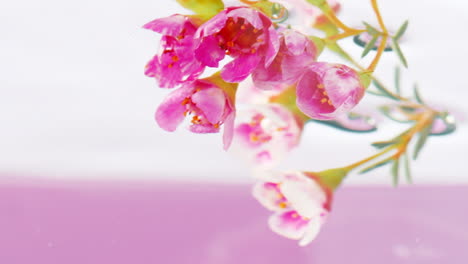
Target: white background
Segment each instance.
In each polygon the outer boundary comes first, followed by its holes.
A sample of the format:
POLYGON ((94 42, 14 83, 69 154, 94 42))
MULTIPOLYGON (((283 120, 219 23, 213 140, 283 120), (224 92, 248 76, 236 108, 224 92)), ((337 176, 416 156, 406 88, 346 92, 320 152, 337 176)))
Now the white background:
MULTIPOLYGON (((143 76, 143 66, 157 50, 157 34, 140 28, 146 22, 175 13, 187 13, 173 1, 93 0, 69 1, 47 0, 39 1, 25 0, 21 1, 3 1, 0 8, 0 174, 26 177, 81 178, 145 178, 183 180, 250 181, 249 169, 241 162, 223 151, 220 135, 193 135, 182 127, 175 133, 164 132, 153 120, 154 110, 168 91, 156 87, 154 80, 143 76)), ((467 110, 468 95, 467 78, 468 41, 466 30, 468 23, 468 3, 462 0, 434 1, 381 0, 380 4, 389 27, 394 30, 406 19, 410 18, 410 26, 402 44, 411 69, 404 72, 404 86, 409 90, 413 81, 420 83, 422 94, 432 103, 448 107, 462 120, 467 110)), ((388 139, 406 127, 388 122, 375 134, 351 134, 312 124, 306 128, 300 148, 293 152, 282 168, 318 170, 345 165, 375 152, 368 144, 376 140, 388 139)), ((461 122, 456 133, 448 136, 431 138, 414 166, 415 181, 445 183, 468 182, 466 168, 468 149, 467 125, 461 122)), ((341 17, 348 23, 357 27, 363 19, 375 24, 369 2, 365 0, 342 1, 341 17)), ((349 183, 389 183, 388 167, 368 174, 350 176, 349 183)), ((387 82, 392 80, 393 68, 397 61, 393 54, 385 54, 378 72, 387 82)), ((362 105, 376 103, 371 96, 367 96, 362 105)), ((357 57, 361 50, 346 42, 357 57)))

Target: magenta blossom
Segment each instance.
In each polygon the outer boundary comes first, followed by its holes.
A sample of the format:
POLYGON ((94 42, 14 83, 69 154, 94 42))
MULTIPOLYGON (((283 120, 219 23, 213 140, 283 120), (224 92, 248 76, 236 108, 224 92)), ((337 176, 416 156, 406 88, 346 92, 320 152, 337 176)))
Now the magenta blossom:
POLYGON ((204 67, 200 62, 195 59, 193 51, 194 45, 193 35, 197 29, 196 25, 186 16, 176 14, 169 17, 153 20, 142 27, 163 34, 160 43, 161 47, 159 53, 150 60, 146 66, 145 70, 145 74, 150 77, 154 77, 158 82, 161 87, 172 88, 186 81, 190 81, 196 79, 203 71, 204 67))
POLYGON ((232 141, 234 120, 235 116, 235 111, 233 99, 220 87, 206 80, 197 80, 186 84, 169 94, 164 100, 158 108, 155 115, 156 120, 160 127, 168 131, 174 131, 187 115, 192 115, 191 124, 189 130, 196 133, 214 133, 219 132, 220 126, 224 124, 224 134, 223 138, 224 144, 224 148, 227 149, 232 141))
POLYGON ((297 84, 296 93, 297 97, 296 102, 299 109, 308 116, 315 119, 328 120, 335 118, 336 116, 352 109, 363 97, 365 90, 358 73, 354 70, 345 65, 322 62, 314 62, 306 70, 304 74, 297 84))
POLYGON ((315 179, 302 172, 295 172, 274 173, 270 172, 260 176, 262 181, 257 183, 254 187, 253 195, 261 204, 275 213, 269 218, 269 226, 274 232, 291 239, 300 240, 298 245, 305 246, 314 240, 326 218, 329 213, 332 195, 330 190, 325 188, 315 179))
POLYGON ((231 150, 248 161, 255 166, 262 167, 271 167, 277 164, 290 151, 298 145, 302 130, 302 126, 291 112, 280 105, 274 104, 253 107, 247 111, 238 113, 234 133, 233 146, 231 150))
POLYGON ((308 66, 316 60, 317 53, 317 49, 314 43, 306 36, 294 30, 287 29, 280 32, 280 48, 278 54, 270 65, 260 64, 251 76, 254 83, 258 88, 270 90, 273 89, 281 89, 292 85, 298 81, 308 66))
POLYGON ((246 7, 231 7, 219 13, 201 26, 197 31, 195 35, 197 43, 195 50, 195 57, 205 65, 211 67, 218 67, 220 61, 227 55, 233 57, 233 61, 227 64, 223 67, 221 75, 224 80, 230 82, 239 82, 243 80, 258 66, 262 60, 266 67, 272 62, 278 51, 279 44, 277 34, 270 19, 259 11, 246 7))

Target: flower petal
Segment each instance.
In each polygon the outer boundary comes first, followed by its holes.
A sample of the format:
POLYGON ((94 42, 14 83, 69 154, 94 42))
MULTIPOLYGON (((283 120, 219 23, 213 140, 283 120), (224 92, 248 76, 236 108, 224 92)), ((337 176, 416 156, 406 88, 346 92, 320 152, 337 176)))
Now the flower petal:
MULTIPOLYGON (((184 25, 188 22, 186 16, 176 14, 168 17, 156 19, 144 25, 143 28, 148 29, 161 34, 165 35, 174 36, 178 36, 182 31, 186 25, 184 25)), ((192 28, 194 29, 193 25, 192 28)))
POLYGON ((195 58, 205 65, 211 67, 218 67, 219 61, 223 59, 225 55, 225 51, 219 47, 219 43, 215 36, 208 36, 203 38, 198 46, 195 50, 195 58))
POLYGON ((234 131, 235 111, 232 111, 226 118, 224 122, 223 144, 224 150, 227 150, 230 146, 232 142, 234 131))
POLYGON ((204 89, 193 94, 191 98, 193 103, 202 111, 204 115, 211 124, 215 124, 219 122, 223 115, 226 103, 226 98, 224 92, 219 88, 207 88, 209 89, 204 89))
POLYGON ((273 211, 283 211, 287 205, 286 200, 280 191, 278 184, 270 182, 258 182, 254 185, 253 192, 253 196, 266 208, 273 211))
POLYGON ((256 68, 262 58, 257 54, 243 54, 226 65, 224 67, 221 73, 222 78, 226 81, 234 83, 242 81, 256 68))
POLYGON ((286 198, 290 204, 290 206, 298 212, 302 217, 312 218, 320 215, 326 211, 323 206, 327 200, 327 195, 319 184, 314 180, 309 179, 302 175, 302 173, 297 173, 294 178, 289 177, 288 179, 284 180, 280 186, 280 191, 286 198))
POLYGON ((190 97, 194 90, 187 86, 186 87, 182 87, 170 93, 164 100, 160 105, 156 111, 155 118, 159 126, 164 129, 168 131, 175 131, 177 127, 184 119, 184 113, 187 107, 181 103, 186 98, 190 97))
POLYGON ((316 238, 321 228, 322 224, 322 223, 320 220, 316 219, 311 219, 308 224, 307 228, 303 237, 299 242, 299 245, 302 246, 306 246, 316 238))
POLYGON ((284 212, 274 213, 269 219, 268 223, 273 232, 288 238, 293 239, 301 239, 304 235, 308 226, 309 220, 303 218, 295 211, 288 211, 284 212))

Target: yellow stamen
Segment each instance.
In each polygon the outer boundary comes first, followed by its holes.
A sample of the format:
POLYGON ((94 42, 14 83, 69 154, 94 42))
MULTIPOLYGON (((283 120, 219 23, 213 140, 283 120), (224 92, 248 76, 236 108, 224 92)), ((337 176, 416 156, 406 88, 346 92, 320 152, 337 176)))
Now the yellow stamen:
POLYGON ((323 98, 319 101, 322 103, 328 102, 327 101, 327 99, 325 98, 323 98))

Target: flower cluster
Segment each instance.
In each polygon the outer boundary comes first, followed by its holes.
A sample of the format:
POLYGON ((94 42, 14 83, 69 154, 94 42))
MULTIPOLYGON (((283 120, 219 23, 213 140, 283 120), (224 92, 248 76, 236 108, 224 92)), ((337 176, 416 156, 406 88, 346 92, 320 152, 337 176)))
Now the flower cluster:
MULTIPOLYGON (((365 89, 358 72, 347 66, 340 64, 316 61, 321 50, 310 37, 294 29, 279 25, 259 9, 248 6, 233 6, 225 9, 208 19, 200 17, 176 14, 169 17, 153 20, 143 27, 161 34, 159 53, 150 60, 145 69, 145 74, 155 79, 161 88, 177 88, 166 97, 156 111, 155 118, 160 127, 168 131, 174 131, 187 116, 191 117, 189 130, 196 133, 216 133, 224 126, 224 148, 229 148, 233 139, 232 152, 238 152, 252 164, 271 169, 291 150, 298 145, 304 124, 308 119, 333 120, 354 107, 361 100, 365 89), (242 104, 243 100, 235 101, 238 93, 249 99, 249 106, 243 111, 236 111, 236 105, 242 104), (219 68, 218 72, 210 76, 201 78, 207 68, 219 68), (263 103, 251 105, 255 96, 262 98, 263 103), (285 104, 285 98, 291 102, 285 104)), ((255 197, 275 214, 270 220, 271 228, 276 232, 288 237, 301 240, 303 246, 314 238, 329 211, 330 196, 314 181, 299 173, 289 173, 277 178, 271 178, 265 183, 259 183, 255 189, 255 197)), ((319 20, 323 23, 324 17, 319 20)))
POLYGON ((156 110, 155 118, 159 126, 168 131, 174 131, 186 119, 190 119, 189 130, 195 133, 216 133, 223 129, 224 149, 237 153, 260 171, 269 171, 260 174, 253 195, 265 207, 274 212, 268 223, 273 231, 288 238, 299 240, 299 245, 306 245, 314 239, 330 212, 332 193, 349 172, 362 165, 371 163, 362 172, 368 171, 386 164, 392 164, 394 181, 398 181, 398 167, 414 135, 420 136, 415 151, 415 158, 429 135, 450 133, 456 128, 450 114, 432 109, 423 102, 415 90, 416 102, 402 96, 398 86, 395 93, 384 86, 372 75, 384 51, 395 51, 403 65, 407 63, 397 43, 409 23, 404 23, 393 36, 389 33, 382 20, 377 4, 373 0, 373 8, 380 26, 379 30, 364 22, 365 29, 358 29, 347 26, 337 18, 336 13, 342 6, 334 0, 283 0, 279 2, 241 0, 239 5, 224 7, 222 0, 177 0, 185 7, 194 11, 194 15, 177 14, 149 22, 143 27, 162 35, 158 52, 146 65, 145 74, 154 79, 160 87, 173 89, 156 110), (288 172, 273 172, 275 168, 289 152, 298 146, 304 126, 308 123, 323 123, 349 131, 367 132, 376 130, 374 119, 351 112, 364 96, 366 90, 373 82, 378 91, 369 91, 374 95, 387 97, 399 103, 381 109, 387 116, 397 121, 412 122, 414 126, 391 140, 372 143, 382 152, 348 166, 327 170, 317 173, 292 171, 288 172), (338 45, 337 41, 352 36, 359 40, 357 44, 364 48, 362 57, 375 49, 376 55, 368 67, 362 67, 338 45), (320 60, 320 55, 325 48, 336 53, 360 70, 340 63, 320 60), (293 26, 281 23, 287 19, 287 11, 281 3, 295 7, 295 13, 305 25, 293 26), (309 33, 311 28, 322 31, 326 37, 322 38, 309 33), (378 162, 374 160, 393 151, 396 153, 378 162))

